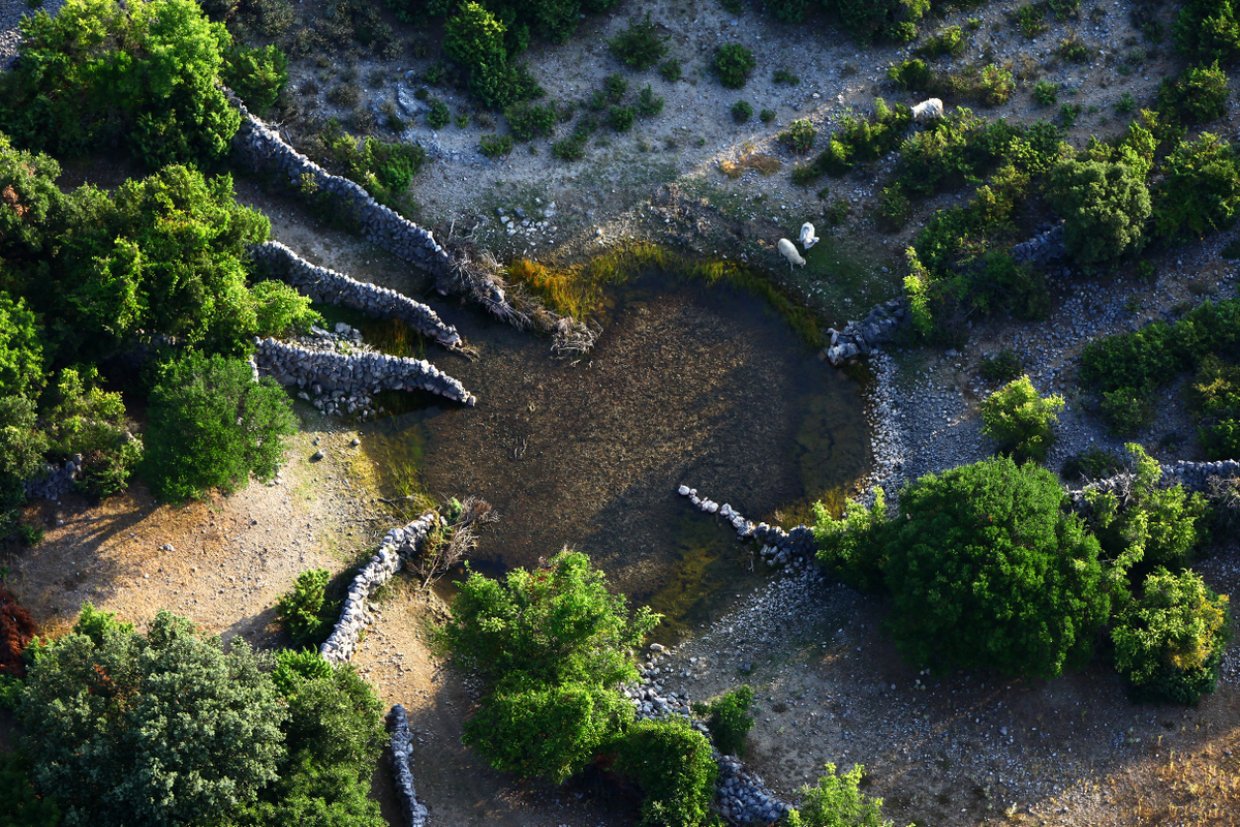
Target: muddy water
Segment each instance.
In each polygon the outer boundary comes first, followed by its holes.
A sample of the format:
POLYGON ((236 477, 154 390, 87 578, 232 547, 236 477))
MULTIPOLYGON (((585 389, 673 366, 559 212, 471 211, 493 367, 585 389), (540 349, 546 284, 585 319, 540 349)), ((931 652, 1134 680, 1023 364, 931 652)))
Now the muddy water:
POLYGON ((683 482, 731 503, 752 518, 788 519, 803 512, 806 502, 856 480, 869 458, 858 385, 827 366, 762 302, 738 290, 651 273, 616 288, 604 335, 590 358, 574 365, 551 358, 546 340, 467 315, 452 319, 481 356, 473 362, 432 349, 426 354, 478 396, 477 408, 424 407, 382 421, 363 442, 386 470, 385 486, 397 491, 411 485, 414 466, 420 486, 434 497, 475 494, 489 500, 503 516, 473 557, 475 567, 487 571, 532 564, 567 545, 589 553, 609 574, 613 585, 668 615, 665 637, 717 615, 763 568, 723 525, 693 511, 674 491, 683 482))

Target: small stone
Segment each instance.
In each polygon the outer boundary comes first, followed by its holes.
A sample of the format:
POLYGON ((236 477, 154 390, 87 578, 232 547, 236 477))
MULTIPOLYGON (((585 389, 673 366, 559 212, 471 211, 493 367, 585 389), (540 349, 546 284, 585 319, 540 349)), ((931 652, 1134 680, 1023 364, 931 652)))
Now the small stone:
POLYGON ((324 459, 324 453, 320 450, 316 450, 310 457, 310 462, 318 462, 324 459))

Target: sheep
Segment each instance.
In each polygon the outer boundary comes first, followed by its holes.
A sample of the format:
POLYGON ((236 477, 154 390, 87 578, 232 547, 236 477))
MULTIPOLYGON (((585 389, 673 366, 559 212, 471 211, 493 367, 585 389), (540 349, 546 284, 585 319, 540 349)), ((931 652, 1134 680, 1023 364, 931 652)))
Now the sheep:
POLYGON ((821 240, 816 235, 813 223, 806 222, 801 227, 799 240, 804 250, 807 251, 821 240))
POLYGON ((912 114, 915 121, 929 121, 936 120, 943 117, 944 111, 944 105, 941 99, 935 98, 930 98, 918 104, 912 108, 912 114))
POLYGON ((794 266, 804 266, 806 263, 805 259, 799 254, 794 243, 786 238, 780 238, 777 244, 777 248, 780 254, 788 261, 790 269, 794 266))

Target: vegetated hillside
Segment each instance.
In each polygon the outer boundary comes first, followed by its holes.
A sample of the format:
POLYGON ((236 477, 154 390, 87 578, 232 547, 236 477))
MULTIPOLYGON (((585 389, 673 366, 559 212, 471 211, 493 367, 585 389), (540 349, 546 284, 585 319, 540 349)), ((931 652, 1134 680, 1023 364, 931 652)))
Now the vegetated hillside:
MULTIPOLYGON (((1226 593, 1239 579, 1235 566, 1236 466, 1164 467, 1161 460, 1237 459, 1235 287, 1213 272, 1240 204, 1231 89, 1239 23, 1230 3, 70 1, 25 23, 18 62, 0 78, 0 529, 13 543, 18 592, 36 612, 1 592, 0 707, 15 711, 21 752, 6 755, 0 777, 17 823, 383 823, 378 802, 368 794, 382 739, 374 690, 350 666, 328 663, 312 651, 328 633, 344 586, 338 561, 280 550, 281 598, 271 583, 248 591, 288 637, 273 655, 198 629, 262 626, 249 607, 185 605, 176 578, 199 578, 156 562, 157 589, 124 592, 137 545, 109 541, 143 519, 130 479, 169 501, 279 499, 281 517, 315 518, 250 478, 274 482, 290 441, 312 458, 288 395, 245 361, 255 335, 294 336, 323 320, 306 299, 282 283, 260 281, 245 251, 271 232, 259 211, 238 202, 227 147, 241 120, 221 86, 227 84, 257 111, 285 121, 297 143, 387 205, 502 252, 535 255, 507 273, 542 290, 588 295, 591 275, 573 257, 633 235, 746 261, 754 272, 715 262, 801 323, 807 305, 829 322, 900 295, 908 322, 886 341, 865 324, 843 331, 874 369, 875 484, 841 516, 820 505, 814 528, 815 559, 779 578, 740 613, 688 643, 679 660, 634 657, 657 620, 630 610, 578 552, 498 578, 472 573, 434 634, 457 684, 436 687, 425 641, 418 641, 420 719, 440 737, 460 731, 473 760, 452 745, 455 766, 480 769, 463 793, 434 773, 438 812, 461 822, 526 823, 593 778, 595 800, 573 817, 664 824, 1226 822, 1237 805, 1235 644, 1226 593), (100 504, 41 546, 46 520, 26 505, 46 460, 71 472, 67 480, 100 504), (113 189, 60 186, 58 160, 124 154, 146 170, 113 189), (89 604, 66 606, 46 561, 70 560, 81 588, 135 607, 142 629, 89 604), (825 238, 776 257, 774 241, 814 221, 825 238), (711 752, 746 756, 767 774, 771 790, 711 752), (693 682, 702 705, 668 693, 673 680, 693 682), (189 619, 156 609, 145 599, 181 600, 189 619), (36 620, 70 632, 36 643, 36 620)), ((467 547, 459 502, 435 517, 431 554, 467 547)), ((208 559, 261 577, 242 553, 208 559)), ((294 197, 322 208, 308 181, 294 197)), ((376 665, 375 682, 409 690, 376 665)))

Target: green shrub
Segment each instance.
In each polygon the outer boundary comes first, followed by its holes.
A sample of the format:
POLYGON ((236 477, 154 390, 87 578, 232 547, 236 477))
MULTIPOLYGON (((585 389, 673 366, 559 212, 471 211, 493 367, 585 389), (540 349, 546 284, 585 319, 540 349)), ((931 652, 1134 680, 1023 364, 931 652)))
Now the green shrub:
POLYGON ((837 520, 820 501, 814 505, 815 520, 813 530, 817 547, 816 558, 819 563, 846 582, 859 589, 870 591, 879 589, 883 583, 882 533, 887 526, 887 513, 884 490, 879 487, 875 489, 873 503, 870 508, 851 500, 847 501, 843 515, 837 520))
POLYGON ((748 102, 741 100, 733 104, 730 110, 733 121, 739 124, 749 121, 753 115, 753 108, 748 102))
POLYGON ((538 137, 549 137, 554 134, 555 127, 558 121, 558 117, 554 104, 538 105, 527 102, 519 102, 506 108, 504 112, 514 139, 519 142, 526 142, 538 137))
POLYGON ((927 39, 925 43, 916 50, 916 54, 925 57, 948 56, 961 57, 967 48, 967 37, 963 29, 959 26, 949 26, 927 39))
POLYGON ((1007 102, 1015 90, 1015 79, 1010 69, 993 64, 985 65, 981 70, 978 88, 981 101, 988 106, 998 106, 1007 102))
POLYGON ((615 132, 626 132, 630 130, 634 122, 636 116, 636 112, 634 108, 630 106, 613 106, 608 110, 607 117, 608 124, 615 132))
POLYGON ((287 59, 278 46, 274 44, 259 48, 252 48, 234 44, 227 52, 224 66, 221 70, 221 79, 237 94, 250 110, 259 115, 263 115, 275 105, 282 90, 288 82, 287 59))
POLYGON ((903 280, 903 288, 909 305, 911 321, 915 332, 923 338, 929 337, 934 329, 933 315, 930 306, 930 291, 932 276, 922 263, 914 247, 908 247, 905 252, 910 271, 903 280))
POLYGON ((1116 668, 1139 697, 1193 704, 1216 687, 1228 635, 1229 609, 1227 596, 1217 594, 1206 586, 1200 576, 1191 571, 1174 574, 1160 568, 1145 579, 1141 595, 1117 616, 1111 634, 1115 649, 1116 668))
POLYGON ((647 85, 640 91, 636 105, 636 111, 639 116, 645 118, 655 117, 663 111, 665 104, 664 98, 654 93, 652 87, 647 85))
POLYGON ((704 717, 714 745, 720 752, 730 755, 740 755, 743 751, 747 734, 754 724, 754 720, 750 712, 754 696, 752 688, 746 685, 742 685, 704 704, 694 704, 693 711, 698 715, 704 717))
POLYGON ((712 67, 721 84, 727 88, 738 89, 744 86, 757 64, 752 52, 742 45, 733 43, 721 45, 716 48, 712 63, 712 67))
POLYGON ((1223 117, 1226 113, 1229 95, 1228 78, 1216 60, 1211 66, 1189 66, 1178 79, 1164 81, 1159 93, 1160 111, 1174 113, 1186 124, 1192 125, 1205 124, 1223 117))
POLYGON ((283 282, 266 280, 252 285, 251 292, 255 302, 257 335, 280 338, 290 335, 308 333, 312 326, 323 324, 323 317, 312 308, 311 300, 283 282))
POLYGON ((460 4, 445 24, 443 46, 448 57, 463 67, 467 74, 470 91, 481 104, 489 108, 501 108, 526 95, 519 72, 509 63, 509 54, 505 42, 506 26, 481 4, 468 0, 460 4))
POLYGON ((1081 264, 1095 264, 1111 261, 1125 254, 1139 249, 1143 241, 1143 225, 1152 213, 1151 199, 1141 170, 1133 164, 1122 162, 1063 160, 1052 171, 1050 185, 1052 203, 1065 221, 1065 241, 1074 258, 1081 264))
POLYGON ((60 372, 53 399, 45 414, 50 452, 68 457, 80 454, 83 459, 83 469, 77 481, 78 486, 91 496, 102 497, 118 493, 126 489, 130 476, 142 459, 143 445, 141 439, 132 435, 120 392, 104 392, 98 385, 100 380, 96 369, 65 368, 60 372))
POLYGON ((811 149, 818 131, 808 119, 796 119, 790 125, 788 129, 779 135, 779 141, 794 152, 803 154, 811 149))
POLYGON ((773 110, 764 107, 759 114, 759 120, 764 124, 769 124, 774 121, 776 114, 773 110))
MULTIPOLYGON (((1130 443, 1125 446, 1129 456, 1130 479, 1121 490, 1101 489, 1087 491, 1088 519, 1106 554, 1114 561, 1127 557, 1126 567, 1137 575, 1156 567, 1165 567, 1178 571, 1189 563, 1195 550, 1203 539, 1207 502, 1201 494, 1187 492, 1180 484, 1163 487, 1161 465, 1138 444, 1130 443)), ((1130 573, 1122 565, 1112 564, 1117 575, 1130 573)))
POLYGON ((1061 59, 1073 63, 1085 63, 1089 61, 1093 53, 1092 49, 1074 34, 1061 40, 1054 53, 1061 59))
POLYGON ((14 298, 0 289, 0 396, 21 396, 36 397, 44 385, 44 358, 42 341, 43 335, 34 315, 22 297, 14 298))
POLYGON ((1033 38, 1046 31, 1048 27, 1045 21, 1043 8, 1039 5, 1028 4, 1018 8, 1015 13, 1015 23, 1019 31, 1027 38, 1033 38))
POLYGON ((878 222, 881 228, 890 232, 895 232, 903 228, 908 222, 911 216, 912 204, 908 197, 898 183, 882 188, 878 199, 877 210, 878 222))
POLYGON ((513 148, 514 141, 511 135, 485 134, 480 137, 480 151, 487 157, 493 159, 510 154, 513 148))
POLYGON ((1162 166, 1163 178, 1154 191, 1154 217, 1157 230, 1161 235, 1176 239, 1199 237, 1225 228, 1232 224, 1240 207, 1240 160, 1231 144, 1214 134, 1203 131, 1194 141, 1180 141, 1164 160, 1162 166))
POLYGON ((603 573, 592 567, 586 555, 564 550, 538 570, 513 569, 501 582, 473 572, 460 584, 449 621, 437 634, 437 643, 463 667, 474 672, 487 688, 478 711, 466 724, 466 741, 477 748, 495 767, 560 782, 582 769, 632 719, 633 707, 618 691, 619 684, 635 680, 637 673, 630 654, 659 620, 645 608, 630 615, 625 597, 609 593, 603 573))
POLYGON ((331 575, 326 569, 310 569, 299 574, 292 590, 281 597, 277 604, 277 617, 295 646, 315 648, 319 647, 327 637, 333 625, 336 605, 326 601, 325 591, 331 575))
POLYGON ((907 42, 917 37, 917 22, 931 9, 928 0, 830 0, 827 6, 838 18, 845 29, 864 42, 879 39, 891 40, 897 42, 907 42))
MULTIPOLYGON (((763 0, 763 8, 777 20, 787 23, 797 23, 802 22, 812 0, 763 0)), ((736 9, 732 13, 739 13, 741 9, 741 0, 735 0, 736 9)))
POLYGON ((568 137, 555 142, 551 146, 552 155, 558 159, 566 161, 578 161, 585 157, 585 152, 588 135, 576 131, 568 137))
POLYGON ((451 112, 447 104, 439 98, 432 98, 429 102, 429 107, 426 117, 427 124, 431 129, 438 130, 448 126, 451 122, 451 112))
POLYGON ((144 635, 122 628, 96 639, 76 631, 52 643, 31 665, 19 713, 36 788, 56 791, 68 823, 133 824, 195 823, 206 812, 222 820, 256 800, 258 790, 275 781, 284 750, 280 726, 286 715, 265 669, 267 660, 255 654, 243 639, 234 637, 226 654, 219 639, 198 636, 189 621, 160 611, 144 635))
POLYGON ((419 145, 400 142, 385 142, 369 136, 358 138, 346 132, 337 120, 331 119, 317 139, 324 160, 329 169, 353 180, 362 186, 377 200, 389 206, 398 205, 416 174, 420 171, 426 160, 425 150, 419 145))
POLYGON ((34 403, 22 396, 0 396, 0 537, 8 536, 17 526, 16 510, 25 499, 25 482, 43 467, 43 455, 47 448, 47 437, 37 426, 34 403))
POLYGON ((636 784, 642 790, 641 824, 651 827, 696 827, 706 821, 714 795, 718 768, 711 754, 709 741, 683 719, 640 720, 628 728, 616 745, 615 772, 636 784))
POLYGON ((1032 96, 1037 103, 1042 106, 1049 106, 1053 105, 1057 102, 1059 90, 1059 84, 1049 81, 1037 81, 1032 90, 1032 96))
POLYGON ((839 776, 835 764, 829 763, 825 765, 826 774, 820 777, 817 786, 804 786, 801 791, 802 805, 787 816, 786 827, 893 827, 893 822, 882 817, 883 798, 869 798, 859 790, 864 776, 864 765, 854 765, 853 769, 839 776))
POLYGON ((889 79, 902 89, 916 91, 924 91, 930 88, 933 82, 933 73, 925 62, 920 59, 910 59, 888 67, 887 74, 889 79))
POLYGON ((1044 460, 1047 452, 1054 439, 1053 429, 1058 420, 1058 414, 1064 407, 1064 399, 1058 395, 1040 397, 1026 374, 1009 383, 985 399, 980 408, 983 425, 983 434, 994 440, 1002 451, 1010 451, 1018 459, 1044 460))
POLYGON ((149 397, 148 424, 143 472, 156 496, 167 501, 202 497, 211 487, 231 492, 247 482, 251 474, 263 480, 272 478, 283 460, 284 438, 296 432, 296 420, 286 393, 268 377, 255 383, 247 361, 216 356, 208 357, 193 351, 161 366, 149 397))
POLYGON ((603 82, 603 100, 608 103, 619 104, 628 92, 628 82, 622 75, 612 73, 606 76, 603 82))
POLYGON ((660 64, 659 69, 660 76, 666 81, 670 83, 674 83, 680 80, 683 75, 683 70, 681 62, 675 59, 669 59, 660 64))
POLYGON ((77 154, 114 141, 151 166, 223 157, 241 121, 218 85, 231 39, 222 23, 211 23, 193 0, 69 0, 54 17, 40 11, 22 23, 21 58, 1 93, 5 129, 29 146, 45 148, 60 154, 77 154))
POLYGON ((882 548, 876 552, 884 562, 885 583, 892 596, 891 631, 898 646, 915 664, 993 669, 1006 674, 1053 676, 1090 653, 1096 631, 1108 616, 1109 604, 1097 542, 1078 517, 1066 511, 1067 498, 1054 475, 1031 463, 1020 466, 1005 456, 922 477, 907 487, 900 497, 901 516, 884 531, 882 548))
POLYGON ((632 20, 626 29, 610 40, 608 45, 614 57, 628 67, 639 71, 652 68, 662 60, 667 52, 665 38, 660 33, 659 26, 653 23, 648 13, 643 21, 632 20))
POLYGON ((1204 452, 1209 459, 1225 459, 1240 457, 1240 368, 1230 364, 1226 364, 1211 355, 1203 361, 1193 384, 1193 393, 1195 405, 1203 418, 1199 433, 1204 452))
POLYGON ((1007 383, 1020 377, 1024 372, 1022 361, 1016 352, 1008 348, 1004 348, 993 355, 984 357, 979 364, 979 373, 982 379, 989 383, 1007 383))
POLYGON ((1234 4, 1231 0, 1191 0, 1182 4, 1174 26, 1174 36, 1177 47, 1193 61, 1199 63, 1221 62, 1225 64, 1235 63, 1240 57, 1240 21, 1237 17, 1234 4))
POLYGON ((1114 434, 1123 435, 1135 433, 1147 424, 1152 414, 1150 401, 1144 392, 1130 387, 1122 387, 1102 392, 1100 410, 1109 428, 1114 434))
POLYGON ((775 84, 782 85, 795 86, 800 84, 801 78, 787 69, 779 68, 773 74, 772 80, 775 84))

